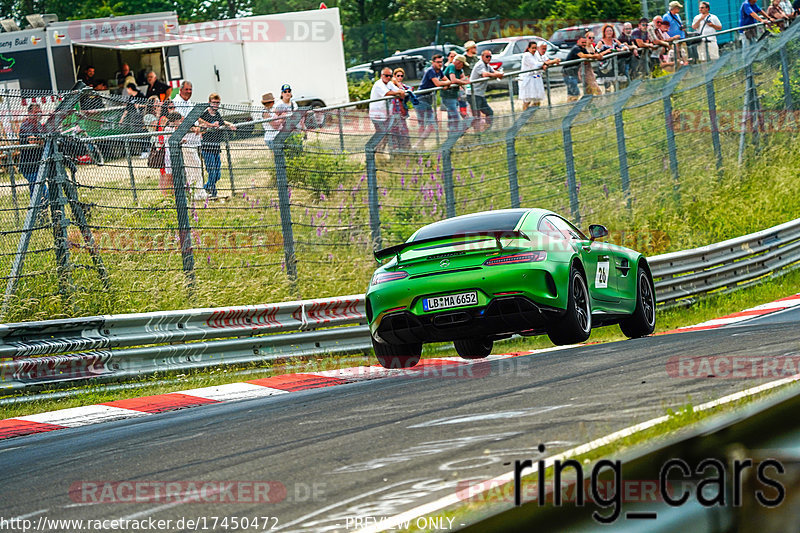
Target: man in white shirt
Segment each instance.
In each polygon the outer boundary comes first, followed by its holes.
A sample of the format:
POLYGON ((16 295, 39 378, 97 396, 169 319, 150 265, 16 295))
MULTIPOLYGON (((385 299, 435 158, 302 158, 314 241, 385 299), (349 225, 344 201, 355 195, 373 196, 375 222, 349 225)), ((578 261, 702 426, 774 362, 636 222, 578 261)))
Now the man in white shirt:
MULTIPOLYGON (((194 191, 194 199, 197 201, 203 201, 208 196, 202 185, 202 170, 198 150, 201 144, 201 136, 198 128, 193 128, 182 138, 182 150, 186 180, 189 185, 194 191)), ((178 95, 172 100, 175 106, 175 111, 179 113, 185 118, 195 105, 190 101, 193 89, 191 81, 183 81, 180 86, 178 95)))
POLYGON ((190 112, 194 105, 191 101, 193 87, 191 81, 183 81, 180 86, 178 93, 173 100, 177 112, 178 112, 185 118, 190 112))
POLYGON ((697 31, 702 35, 706 37, 698 42, 698 54, 700 61, 715 60, 719 58, 719 49, 715 35, 717 31, 722 29, 721 23, 717 16, 710 14, 710 3, 702 0, 699 4, 699 14, 693 19, 692 28, 697 31))
MULTIPOLYGON (((397 89, 393 90, 386 84, 391 80, 392 74, 392 70, 385 66, 381 71, 380 78, 373 85, 370 95, 370 100, 379 99, 388 96, 396 96, 405 97, 405 91, 397 89)), ((369 103, 369 116, 377 132, 384 132, 387 130, 389 115, 388 108, 391 103, 388 99, 369 103)))

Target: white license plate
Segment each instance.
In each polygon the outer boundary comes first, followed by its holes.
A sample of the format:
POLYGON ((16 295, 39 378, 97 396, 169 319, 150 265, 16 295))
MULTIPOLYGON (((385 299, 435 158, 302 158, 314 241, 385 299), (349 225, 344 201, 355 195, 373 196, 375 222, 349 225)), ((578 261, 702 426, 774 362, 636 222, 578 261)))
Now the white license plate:
POLYGON ((476 291, 423 299, 423 311, 434 311, 456 307, 471 305, 477 305, 478 301, 476 291))

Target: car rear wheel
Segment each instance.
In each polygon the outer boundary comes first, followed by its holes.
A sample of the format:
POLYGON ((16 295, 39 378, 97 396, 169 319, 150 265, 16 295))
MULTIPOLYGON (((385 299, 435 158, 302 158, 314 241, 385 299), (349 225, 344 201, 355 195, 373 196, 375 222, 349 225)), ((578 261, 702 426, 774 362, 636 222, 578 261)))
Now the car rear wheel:
POLYGON ((655 328, 655 294, 654 287, 651 275, 643 268, 639 268, 637 275, 637 300, 636 307, 632 315, 620 322, 620 328, 625 335, 630 338, 636 338, 652 334, 655 328))
POLYGON ((392 369, 413 367, 419 362, 422 349, 422 343, 402 344, 397 345, 378 342, 373 337, 372 341, 373 349, 379 363, 382 367, 392 369))
POLYGON ((556 345, 564 345, 582 342, 589 338, 591 331, 591 309, 589 295, 583 274, 573 267, 570 272, 568 299, 566 314, 548 325, 547 331, 549 339, 556 345))
POLYGON ((465 359, 481 359, 490 355, 493 347, 493 340, 486 338, 478 338, 474 339, 454 340, 454 346, 459 356, 465 359))

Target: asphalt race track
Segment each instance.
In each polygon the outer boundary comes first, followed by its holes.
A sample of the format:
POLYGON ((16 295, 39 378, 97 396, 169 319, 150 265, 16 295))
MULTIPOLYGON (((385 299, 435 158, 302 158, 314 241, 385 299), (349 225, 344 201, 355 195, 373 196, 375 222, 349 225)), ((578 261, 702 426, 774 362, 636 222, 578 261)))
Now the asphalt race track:
POLYGON ((731 327, 580 347, 472 365, 473 375, 419 374, 415 377, 389 378, 260 399, 211 405, 192 409, 0 441, 3 518, 94 519, 171 519, 170 531, 195 529, 175 525, 177 520, 205 518, 206 530, 227 531, 226 527, 211 528, 213 517, 277 517, 277 527, 284 531, 347 530, 347 518, 390 516, 456 491, 469 478, 489 478, 509 471, 514 460, 540 457, 535 447, 544 442, 547 456, 666 412, 666 408, 697 404, 773 380, 757 376, 733 379, 673 377, 666 366, 674 356, 768 356, 797 355, 800 344, 797 310, 731 327), (270 499, 282 501, 254 504, 246 490, 226 503, 182 503, 161 500, 143 503, 94 503, 99 494, 85 488, 124 480, 151 482, 234 482, 271 481, 270 499))

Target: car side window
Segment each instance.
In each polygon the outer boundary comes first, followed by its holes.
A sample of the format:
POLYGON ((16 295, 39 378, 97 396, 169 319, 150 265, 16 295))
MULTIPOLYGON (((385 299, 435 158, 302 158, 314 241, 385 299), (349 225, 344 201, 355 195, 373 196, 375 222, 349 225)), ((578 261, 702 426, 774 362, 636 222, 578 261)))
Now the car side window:
POLYGON ((586 240, 586 238, 580 231, 567 221, 557 216, 548 216, 549 221, 568 239, 577 240, 586 240))
POLYGON ((523 53, 526 49, 528 42, 527 40, 520 40, 515 43, 513 51, 514 54, 518 54, 523 53))
POLYGON ((551 217, 545 217, 539 222, 538 231, 552 238, 561 239, 566 239, 565 235, 548 219, 551 217))

